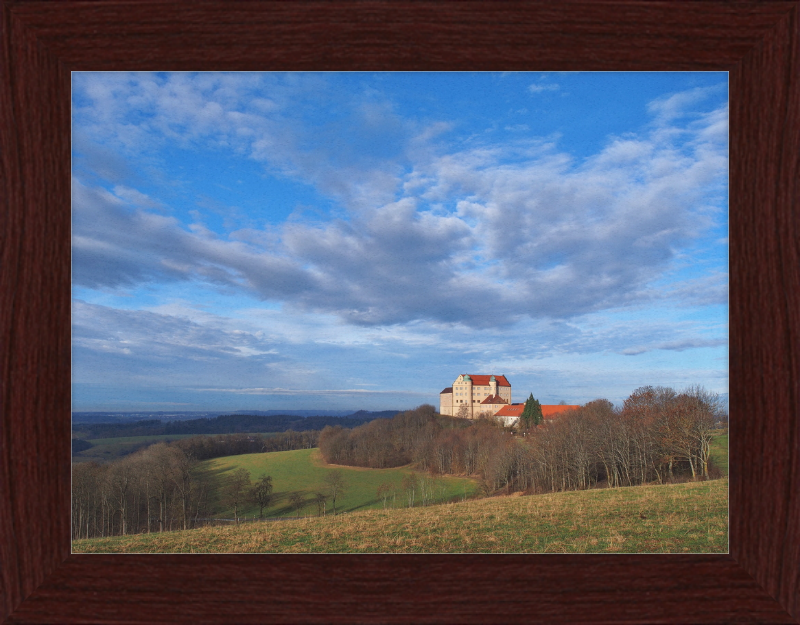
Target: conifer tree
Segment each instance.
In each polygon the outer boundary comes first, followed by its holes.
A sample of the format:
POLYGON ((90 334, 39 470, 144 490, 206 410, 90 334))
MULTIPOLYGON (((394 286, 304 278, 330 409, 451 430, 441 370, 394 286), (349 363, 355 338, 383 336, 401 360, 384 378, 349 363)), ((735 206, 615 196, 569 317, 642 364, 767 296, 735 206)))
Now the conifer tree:
POLYGON ((521 418, 525 430, 540 425, 543 421, 543 414, 540 402, 533 397, 532 392, 525 403, 521 418))
POLYGON ((529 397, 525 402, 525 406, 522 413, 521 418, 525 429, 529 429, 533 423, 533 418, 534 414, 533 411, 534 403, 533 405, 534 400, 532 392, 529 397))
POLYGON ((543 421, 543 414, 540 402, 532 397, 532 393, 530 398, 531 402, 531 419, 534 425, 536 426, 540 425, 543 421))

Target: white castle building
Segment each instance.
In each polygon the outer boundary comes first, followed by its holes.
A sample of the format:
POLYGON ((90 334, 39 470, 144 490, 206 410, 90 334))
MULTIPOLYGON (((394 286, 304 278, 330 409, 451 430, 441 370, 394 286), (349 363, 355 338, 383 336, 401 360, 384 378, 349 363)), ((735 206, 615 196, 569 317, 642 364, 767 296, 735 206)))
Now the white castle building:
POLYGON ((511 404, 511 386, 505 376, 462 374, 454 381, 453 385, 440 392, 440 404, 439 413, 443 415, 477 418, 483 413, 494 415, 503 407, 511 404))
MULTIPOLYGON (((440 392, 440 401, 439 414, 476 419, 483 415, 491 416, 509 426, 515 425, 519 420, 524 409, 525 403, 512 404, 511 385, 505 376, 461 374, 452 385, 440 392)), ((562 413, 581 407, 577 405, 568 405, 563 403, 558 405, 541 405, 543 418, 547 421, 553 420, 562 413)))

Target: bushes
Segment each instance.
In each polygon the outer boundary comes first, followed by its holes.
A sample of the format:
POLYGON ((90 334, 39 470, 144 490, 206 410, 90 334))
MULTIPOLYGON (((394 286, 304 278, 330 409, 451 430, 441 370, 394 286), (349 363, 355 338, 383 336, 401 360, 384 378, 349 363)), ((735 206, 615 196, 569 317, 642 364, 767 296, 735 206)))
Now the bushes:
POLYGON ((423 405, 413 410, 404 412, 391 419, 378 419, 351 430, 346 430, 338 426, 325 428, 319 435, 319 447, 325 461, 331 464, 337 464, 375 468, 388 468, 400 466, 419 460, 424 466, 427 461, 428 450, 438 434, 442 429, 453 427, 458 420, 438 416, 431 405, 423 405))

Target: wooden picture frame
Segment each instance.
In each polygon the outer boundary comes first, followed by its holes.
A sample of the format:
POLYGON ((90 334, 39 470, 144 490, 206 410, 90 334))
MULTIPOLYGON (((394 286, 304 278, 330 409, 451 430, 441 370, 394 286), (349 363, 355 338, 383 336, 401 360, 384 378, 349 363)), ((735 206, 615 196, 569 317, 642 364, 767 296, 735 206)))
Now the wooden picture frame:
POLYGON ((10 623, 108 623, 415 622, 791 623, 800 618, 800 403, 800 232, 798 147, 800 143, 799 0, 754 2, 510 1, 431 2, 358 0, 270 2, 111 0, 8 0, 2 3, 2 91, 0 95, 3 214, 0 276, 2 415, 0 450, 0 615, 10 623), (132 555, 70 555, 70 71, 124 69, 209 70, 729 70, 731 99, 730 270, 730 555, 356 555, 132 555))

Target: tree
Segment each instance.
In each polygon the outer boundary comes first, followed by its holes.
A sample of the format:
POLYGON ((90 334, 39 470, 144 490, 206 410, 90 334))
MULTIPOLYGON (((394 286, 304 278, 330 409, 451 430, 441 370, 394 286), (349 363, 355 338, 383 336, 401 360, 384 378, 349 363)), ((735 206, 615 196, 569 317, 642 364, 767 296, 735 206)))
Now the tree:
POLYGON ((107 483, 120 516, 120 533, 126 536, 128 527, 128 506, 134 478, 133 463, 129 457, 110 465, 111 467, 107 475, 107 483))
POLYGON ((409 507, 413 507, 418 487, 418 481, 415 473, 411 473, 404 475, 401 487, 406 494, 409 507))
POLYGON ((194 476, 194 469, 197 463, 192 457, 184 453, 180 448, 174 447, 169 447, 171 454, 171 476, 180 499, 184 530, 188 529, 193 500, 196 499, 197 481, 194 476))
POLYGON ((382 482, 379 486, 377 490, 377 496, 383 500, 383 506, 385 510, 387 506, 387 500, 394 494, 395 488, 394 484, 390 482, 382 482))
POLYGON ((527 430, 531 427, 533 420, 532 407, 533 397, 532 393, 531 393, 525 403, 523 411, 521 415, 520 419, 523 429, 527 430))
POLYGON ((238 525, 238 508, 246 496, 247 490, 250 485, 250 473, 246 469, 240 468, 235 471, 229 480, 227 492, 227 503, 232 506, 234 510, 234 519, 238 525))
POLYGON ((303 496, 299 491, 293 491, 289 497, 291 509, 297 512, 301 510, 305 503, 303 496))
POLYGON ((251 491, 251 497, 254 502, 259 505, 260 509, 259 518, 263 518, 263 509, 269 505, 272 497, 273 488, 271 476, 263 476, 256 482, 251 491))
POLYGON ((543 415, 540 402, 533 397, 532 392, 526 401, 521 418, 523 423, 524 429, 529 429, 533 426, 537 426, 543 422, 543 415))
POLYGON ((535 426, 539 425, 543 422, 544 418, 540 402, 534 398, 531 393, 532 402, 531 407, 532 421, 535 426))
POLYGON ((336 502, 337 496, 341 494, 345 489, 346 485, 343 473, 339 470, 332 470, 327 473, 323 481, 324 481, 330 494, 333 506, 333 514, 336 515, 336 502))
POLYGON ((318 510, 318 516, 324 516, 326 511, 326 507, 327 497, 324 493, 316 492, 314 497, 314 501, 316 502, 318 510))

